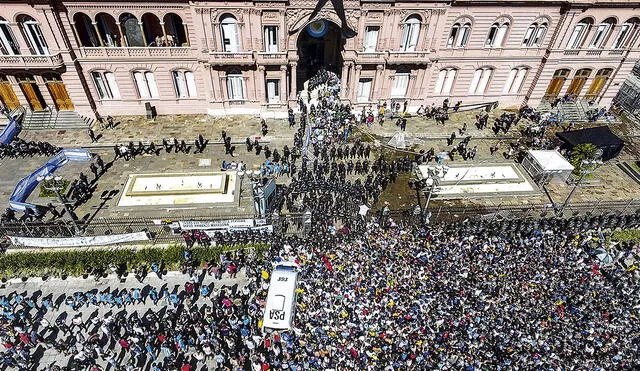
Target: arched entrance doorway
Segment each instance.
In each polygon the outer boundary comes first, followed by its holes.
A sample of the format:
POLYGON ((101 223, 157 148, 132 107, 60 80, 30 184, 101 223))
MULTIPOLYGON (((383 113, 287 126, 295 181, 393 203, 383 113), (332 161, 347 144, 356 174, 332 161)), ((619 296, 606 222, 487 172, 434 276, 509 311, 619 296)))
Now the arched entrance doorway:
POLYGON ((303 84, 317 72, 322 67, 335 73, 340 77, 342 66, 342 52, 344 48, 345 41, 342 37, 340 27, 331 21, 324 19, 314 21, 304 27, 297 38, 297 47, 299 58, 297 66, 297 91, 304 89, 303 84))

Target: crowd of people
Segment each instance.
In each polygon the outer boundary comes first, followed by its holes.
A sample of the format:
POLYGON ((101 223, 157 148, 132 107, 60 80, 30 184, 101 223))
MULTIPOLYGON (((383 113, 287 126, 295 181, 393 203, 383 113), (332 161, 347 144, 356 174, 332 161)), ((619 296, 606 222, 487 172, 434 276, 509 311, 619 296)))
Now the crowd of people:
POLYGON ((7 144, 0 143, 0 159, 5 158, 31 157, 36 156, 52 156, 58 152, 60 148, 55 146, 48 142, 40 141, 27 141, 17 137, 7 144))
POLYGON ((2 356, 4 365, 26 370, 36 363, 39 370, 83 369, 100 371, 107 365, 116 370, 196 370, 209 361, 218 370, 309 370, 524 369, 631 369, 638 366, 640 295, 637 245, 624 243, 614 247, 599 229, 603 227, 640 227, 640 217, 636 216, 565 220, 468 221, 429 228, 402 226, 389 218, 373 219, 355 234, 345 227, 334 233, 322 222, 304 239, 274 235, 268 237, 269 248, 263 253, 252 252, 222 255, 220 259, 198 267, 187 248, 184 254, 184 284, 175 287, 159 286, 127 283, 123 288, 40 296, 35 293, 14 292, 0 296, 0 335, 5 349, 2 356), (300 265, 295 318, 291 331, 265 332, 261 327, 270 274, 275 262, 292 261, 300 265), (33 355, 39 346, 68 357, 69 361, 39 366, 33 355), (614 258, 605 264, 593 253, 596 248, 608 249, 614 258), (84 308, 117 308, 103 316, 89 315, 84 308), (240 284, 236 286, 217 283, 222 279, 240 284))

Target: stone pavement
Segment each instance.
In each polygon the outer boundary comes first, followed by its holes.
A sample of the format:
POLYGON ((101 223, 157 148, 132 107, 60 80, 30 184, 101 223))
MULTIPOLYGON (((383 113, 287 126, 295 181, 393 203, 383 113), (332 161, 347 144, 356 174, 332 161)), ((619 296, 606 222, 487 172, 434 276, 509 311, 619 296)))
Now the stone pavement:
MULTIPOLYGON (((70 277, 65 280, 58 278, 51 278, 45 281, 38 277, 30 278, 24 283, 19 279, 10 280, 0 288, 0 295, 9 295, 13 293, 25 293, 28 297, 34 294, 41 299, 52 294, 53 302, 59 304, 59 308, 50 310, 44 317, 53 325, 59 316, 65 316, 68 326, 75 313, 81 313, 88 330, 82 332, 86 339, 89 333, 98 332, 99 327, 91 323, 90 318, 104 318, 107 313, 115 314, 125 309, 128 315, 136 311, 141 318, 148 310, 157 312, 168 305, 164 297, 155 306, 152 300, 146 297, 143 303, 129 305, 123 308, 111 307, 107 305, 96 306, 91 304, 80 308, 77 312, 64 303, 65 294, 70 296, 77 292, 87 292, 93 290, 99 292, 139 288, 145 297, 153 286, 159 293, 164 286, 171 294, 184 291, 184 285, 188 280, 189 276, 178 272, 169 272, 160 278, 152 272, 140 283, 131 274, 121 282, 114 273, 97 281, 92 277, 85 279, 78 277, 70 277)), ((244 287, 248 282, 247 278, 242 270, 235 279, 231 279, 226 272, 221 280, 216 280, 213 276, 205 275, 201 284, 210 286, 211 290, 210 296, 206 298, 200 296, 194 303, 199 305, 206 304, 211 305, 210 298, 224 287, 234 290, 244 287)), ((68 365, 69 357, 62 354, 53 348, 49 349, 41 344, 35 353, 38 357, 36 370, 42 370, 53 362, 60 366, 68 365)), ((216 369, 215 361, 210 358, 206 366, 197 370, 216 369)), ((99 359, 98 364, 109 370, 106 363, 99 359)), ((41 332, 48 338, 54 330, 41 332)), ((117 354, 120 350, 120 346, 114 346, 117 354)), ((128 352, 122 364, 128 360, 128 352)), ((158 359, 162 360, 162 351, 158 359)))
MULTIPOLYGON (((259 168, 265 157, 247 153, 244 144, 245 137, 258 137, 272 148, 280 149, 286 144, 291 145, 293 135, 298 126, 290 129, 285 119, 268 119, 269 133, 263 138, 260 129, 260 119, 252 116, 215 117, 203 115, 158 116, 153 122, 141 116, 116 117, 117 126, 113 131, 94 127, 96 135, 102 135, 98 143, 92 145, 85 130, 37 131, 24 131, 19 135, 26 140, 45 140, 63 147, 85 147, 101 155, 107 162, 113 158, 113 144, 139 141, 161 143, 162 139, 175 137, 192 143, 199 133, 211 141, 204 154, 161 153, 159 157, 148 155, 140 156, 130 161, 117 160, 112 167, 97 183, 96 195, 109 190, 122 190, 129 174, 136 173, 183 172, 192 171, 218 171, 222 160, 243 161, 250 168, 259 168), (225 155, 220 141, 222 129, 226 131, 236 145, 236 158, 225 155), (201 160, 210 160, 211 166, 202 166, 201 160)), ((445 140, 467 122, 467 135, 473 136, 469 146, 478 146, 477 158, 471 163, 507 162, 500 154, 519 136, 519 131, 526 123, 522 122, 507 133, 495 136, 490 129, 478 130, 474 125, 477 110, 453 113, 443 126, 421 117, 409 117, 405 134, 413 151, 433 149, 437 152, 450 149, 445 140), (489 155, 489 146, 500 143, 500 152, 494 156, 489 155)), ((77 211, 79 216, 96 213, 96 217, 144 216, 167 217, 174 215, 207 215, 216 216, 223 212, 238 214, 253 213, 251 194, 248 184, 244 184, 238 208, 176 207, 157 207, 121 208, 117 207, 118 196, 106 202, 98 212, 102 201, 96 196, 77 211)), ((580 188, 574 196, 574 202, 590 202, 596 200, 618 200, 631 198, 633 194, 640 194, 640 187, 615 166, 616 161, 634 159, 633 146, 628 146, 630 152, 623 152, 619 158, 602 166, 597 173, 599 181, 591 186, 580 188)), ((18 180, 45 162, 46 158, 0 159, 0 168, 3 172, 0 182, 0 202, 4 205, 18 180)), ((385 144, 398 130, 393 119, 386 119, 383 126, 374 123, 371 128, 359 127, 366 134, 354 133, 365 140, 385 144)), ((539 196, 514 197, 510 195, 493 198, 475 198, 464 202, 492 205, 511 203, 522 204, 537 204, 551 202, 545 193, 540 192, 539 196)), ((612 125, 614 131, 635 141, 640 129, 629 122, 612 125)), ((548 190, 553 202, 561 202, 571 190, 570 185, 551 185, 548 190)), ((62 169, 61 174, 69 179, 74 179, 80 170, 90 175, 89 167, 81 168, 83 163, 62 169)), ((416 193, 396 186, 393 191, 407 203, 416 193)), ((490 114, 489 126, 504 110, 493 110, 490 114)), ((377 150, 395 156, 403 154, 378 148, 377 150)), ((34 200, 45 204, 52 200, 40 200, 34 200)), ((458 155, 455 162, 463 160, 458 155)), ((37 197, 37 189, 32 197, 37 197)), ((286 183, 286 178, 279 181, 286 183)))

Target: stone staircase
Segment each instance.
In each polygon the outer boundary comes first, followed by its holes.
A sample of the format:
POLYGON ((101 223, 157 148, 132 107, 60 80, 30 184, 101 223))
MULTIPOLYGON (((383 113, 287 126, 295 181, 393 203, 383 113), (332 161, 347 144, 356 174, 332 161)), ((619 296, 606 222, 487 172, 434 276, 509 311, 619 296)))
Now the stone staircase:
POLYGON ((26 111, 22 124, 23 130, 54 130, 77 129, 86 129, 90 127, 94 120, 79 114, 74 111, 26 111))
MULTIPOLYGON (((536 109, 542 113, 551 112, 555 113, 559 112, 561 114, 564 121, 579 123, 585 123, 589 122, 586 112, 593 109, 599 109, 599 105, 590 105, 586 100, 578 100, 564 103, 560 103, 554 108, 552 108, 550 103, 545 101, 541 102, 536 109)), ((609 124, 610 122, 603 118, 601 118, 596 122, 605 124, 609 124)))

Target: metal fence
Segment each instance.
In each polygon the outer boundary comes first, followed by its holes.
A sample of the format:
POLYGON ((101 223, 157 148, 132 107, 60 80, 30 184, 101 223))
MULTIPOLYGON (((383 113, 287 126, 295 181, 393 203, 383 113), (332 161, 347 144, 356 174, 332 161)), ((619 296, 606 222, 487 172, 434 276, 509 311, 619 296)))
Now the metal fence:
MULTIPOLYGON (((505 220, 520 218, 541 218, 562 217, 567 218, 580 215, 591 215, 595 216, 607 214, 625 214, 640 213, 640 200, 606 201, 594 200, 594 202, 582 203, 572 203, 567 205, 562 212, 562 215, 557 215, 553 204, 539 204, 517 205, 512 204, 492 206, 482 206, 470 204, 459 206, 436 206, 425 212, 430 214, 429 223, 450 223, 473 218, 506 219, 505 220)), ((419 221, 421 216, 413 209, 391 211, 390 216, 399 220, 412 221, 419 221)))
MULTIPOLYGON (((148 232, 152 239, 152 243, 161 243, 180 242, 183 238, 171 227, 172 223, 180 221, 211 221, 255 218, 254 214, 242 214, 222 216, 192 216, 186 215, 172 219, 136 217, 110 218, 96 218, 83 228, 85 236, 121 234, 144 231, 148 232)), ((522 218, 546 218, 557 217, 555 208, 550 204, 544 204, 481 206, 469 204, 460 206, 433 206, 430 211, 429 223, 451 223, 476 218, 507 220, 522 218)), ((48 237, 70 237, 74 235, 74 228, 70 221, 59 220, 54 222, 23 222, 3 223, 0 227, 0 235, 5 236, 48 237)), ((640 200, 614 201, 596 201, 589 203, 571 203, 564 208, 562 217, 570 217, 580 215, 627 214, 640 213, 640 200)), ((303 236, 316 225, 317 218, 312 216, 312 223, 305 223, 304 213, 271 215, 266 218, 266 223, 274 226, 274 232, 283 234, 303 236)), ((413 209, 393 210, 388 215, 395 220, 404 223, 420 223, 423 217, 413 209)), ((359 217, 355 215, 350 216, 340 215, 328 217, 345 225, 359 217)), ((370 214, 369 216, 378 216, 378 214, 370 214)))
MULTIPOLYGON (((153 243, 164 243, 181 241, 182 237, 174 231, 170 224, 180 221, 213 221, 243 219, 255 219, 255 214, 242 214, 241 215, 211 216, 193 216, 185 215, 178 218, 167 219, 163 218, 127 217, 117 218, 96 218, 83 228, 85 236, 92 236, 121 234, 145 231, 151 236, 153 243)), ((0 236, 47 237, 72 237, 74 233, 74 228, 71 221, 63 220, 58 220, 54 222, 21 222, 3 223, 0 227, 0 236)), ((280 233, 296 235, 301 235, 305 233, 305 228, 302 214, 288 214, 280 216, 270 216, 265 218, 267 223, 273 225, 276 233, 280 233)))

